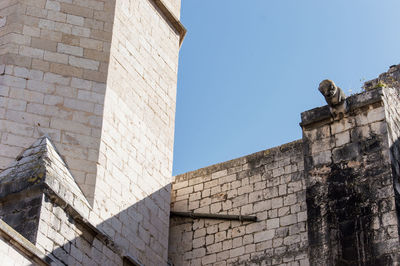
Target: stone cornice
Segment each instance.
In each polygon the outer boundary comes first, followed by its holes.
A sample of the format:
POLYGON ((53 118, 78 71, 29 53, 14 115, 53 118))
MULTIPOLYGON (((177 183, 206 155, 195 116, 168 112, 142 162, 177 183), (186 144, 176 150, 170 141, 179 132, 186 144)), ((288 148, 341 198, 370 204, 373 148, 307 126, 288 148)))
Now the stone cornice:
MULTIPOLYGON (((383 96, 382 88, 377 88, 377 89, 366 91, 362 93, 350 96, 346 100, 348 108, 348 113, 368 105, 371 105, 382 101, 382 94, 383 96)), ((330 112, 329 106, 326 105, 321 107, 315 108, 311 110, 303 112, 301 115, 301 121, 300 126, 304 128, 308 127, 322 123, 328 123, 334 120, 330 112)))
POLYGON ((180 37, 179 44, 181 45, 187 32, 186 28, 183 25, 180 21, 168 8, 164 3, 162 0, 148 0, 153 4, 154 4, 156 8, 166 20, 171 27, 178 33, 180 37))

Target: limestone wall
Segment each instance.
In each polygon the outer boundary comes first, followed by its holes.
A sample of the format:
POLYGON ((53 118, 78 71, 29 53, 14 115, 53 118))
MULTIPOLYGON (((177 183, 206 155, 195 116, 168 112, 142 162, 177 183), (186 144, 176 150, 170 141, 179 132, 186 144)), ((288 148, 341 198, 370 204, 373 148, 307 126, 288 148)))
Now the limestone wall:
POLYGON ((170 189, 169 185, 171 181, 178 57, 181 34, 177 28, 177 21, 170 21, 174 17, 179 17, 180 0, 159 1, 149 0, 132 1, 124 0, 113 1, 95 0, 86 1, 74 0, 7 0, 0 5, 0 171, 8 167, 22 151, 44 134, 49 135, 66 163, 74 178, 92 206, 89 217, 90 221, 102 228, 117 243, 147 265, 165 264, 167 259, 170 189))
POLYGON ((18 27, 15 17, 17 16, 18 8, 18 0, 5 0, 0 3, 0 56, 5 54, 16 45, 9 42, 11 38, 18 38, 18 34, 14 34, 14 29, 18 27))
POLYGON ((176 177, 172 185, 172 211, 191 211, 201 213, 246 215, 257 215, 257 222, 247 222, 171 217, 169 256, 174 265, 242 265, 246 264, 258 265, 262 263, 269 265, 308 265, 307 250, 307 238, 305 184, 303 173, 303 150, 301 140, 275 148, 185 174, 176 177))
POLYGON ((120 254, 105 244, 99 236, 87 227, 84 223, 80 223, 72 216, 64 210, 64 208, 53 201, 46 195, 43 195, 43 199, 36 241, 35 243, 39 250, 48 256, 59 265, 122 265, 122 258, 120 254))
POLYGON ((99 216, 99 221, 110 220, 101 225, 117 243, 126 248, 145 265, 164 265, 167 261, 170 190, 169 186, 172 176, 172 167, 178 57, 180 37, 151 0, 132 1, 117 1, 115 18, 103 122, 94 209, 99 216))
POLYGON ((7 4, 15 4, 10 8, 1 8, 0 16, 5 16, 0 24, 1 48, 8 48, 0 53, 0 121, 0 170, 8 166, 23 149, 31 145, 34 140, 45 133, 49 134, 66 160, 75 178, 87 197, 92 201, 93 197, 101 129, 103 106, 114 10, 114 1, 93 0, 89 1, 27 0, 9 1, 1 2, 1 7, 7 4), (6 16, 12 8, 13 14, 6 16))
MULTIPOLYGON (((98 227, 109 228, 101 225, 96 227, 88 219, 94 212, 73 179, 66 165, 62 160, 50 140, 45 137, 40 139, 22 154, 14 166, 0 173, 0 219, 0 235, 4 228, 11 227, 8 231, 17 230, 21 235, 22 243, 33 243, 40 254, 44 254, 58 265, 121 265, 124 258, 128 257, 137 261, 125 247, 119 247, 111 237, 110 230, 102 231, 98 227)), ((124 237, 129 240, 135 232, 133 225, 132 228, 123 228, 124 237)), ((103 221, 104 224, 111 224, 115 227, 119 225, 117 220, 103 221)), ((122 220, 128 217, 127 213, 121 213, 117 216, 122 220)), ((13 244, 15 239, 11 238, 13 244)))

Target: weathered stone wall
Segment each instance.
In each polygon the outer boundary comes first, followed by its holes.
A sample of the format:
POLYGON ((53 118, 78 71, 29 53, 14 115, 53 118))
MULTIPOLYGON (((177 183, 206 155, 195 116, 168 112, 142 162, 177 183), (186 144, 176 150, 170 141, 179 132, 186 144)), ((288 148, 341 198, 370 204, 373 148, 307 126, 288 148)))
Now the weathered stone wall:
MULTIPOLYGON (((58 265, 121 265, 124 256, 134 257, 129 255, 129 251, 119 248, 109 236, 97 228, 88 220, 93 211, 75 182, 67 167, 48 138, 44 137, 39 139, 19 157, 13 166, 0 173, 0 216, 4 221, 0 221, 0 234, 4 228, 4 222, 16 230, 25 238, 24 243, 30 241, 34 244, 41 254, 44 254, 58 265)), ((132 233, 132 228, 128 228, 125 237, 129 238, 132 233)))
POLYGON ((247 222, 171 217, 169 257, 177 265, 237 265, 301 263, 315 265, 365 265, 393 265, 399 263, 399 218, 400 136, 399 89, 386 87, 382 81, 396 85, 400 66, 392 66, 389 72, 381 75, 379 80, 372 81, 376 87, 367 87, 366 92, 346 98, 347 110, 334 119, 328 105, 302 113, 303 140, 298 142, 185 174, 176 177, 172 187, 172 210, 181 212, 239 214, 256 214, 259 219, 257 223, 247 222))
MULTIPOLYGON (((33 200, 36 204, 32 204, 30 200, 24 199, 26 191, 14 196, 14 200, 10 202, 15 208, 12 210, 27 210, 14 213, 15 214, 4 213, 4 222, 11 226, 20 233, 28 240, 34 244, 39 251, 51 259, 57 265, 122 265, 123 256, 121 250, 115 247, 113 242, 94 231, 87 220, 77 219, 77 216, 67 211, 66 206, 60 206, 57 202, 42 191, 38 190, 33 200)), ((0 252, 8 252, 15 257, 11 259, 2 257, 1 262, 11 263, 15 260, 15 265, 25 265, 20 263, 25 260, 23 255, 14 255, 18 252, 11 246, 7 248, 10 244, 0 242, 0 252)), ((1 205, 1 210, 5 212, 10 211, 12 206, 5 206, 1 205)))
POLYGON ((367 91, 376 89, 381 88, 400 88, 400 65, 392 65, 387 72, 385 72, 379 75, 378 78, 365 82, 363 88, 367 91))
POLYGON ((4 1, 14 5, 10 8, 1 8, 2 16, 7 15, 11 9, 15 11, 6 17, 4 29, 0 27, 1 45, 6 48, 0 54, 0 135, 0 169, 7 167, 23 149, 28 147, 38 137, 46 133, 50 135, 67 162, 78 183, 91 202, 93 198, 101 127, 104 97, 109 57, 115 1, 92 0, 90 1, 34 0, 4 1))
POLYGON ((10 197, 6 200, 1 200, 0 205, 0 218, 11 227, 14 229, 27 239, 33 243, 35 243, 37 235, 37 230, 35 230, 39 224, 40 211, 43 198, 42 194, 37 192, 28 192, 22 195, 15 197, 10 197))
POLYGON ((393 178, 389 156, 389 147, 385 114, 385 108, 382 98, 382 89, 375 89, 347 99, 348 110, 344 117, 337 120, 332 119, 327 106, 302 113, 302 120, 305 163, 305 171, 307 183, 307 201, 310 261, 311 265, 353 265, 357 264, 370 265, 392 265, 398 263, 399 243, 393 183, 393 178))
POLYGON ((307 245, 305 182, 303 174, 303 149, 301 140, 275 148, 257 153, 231 161, 184 174, 176 177, 172 185, 172 211, 191 211, 201 213, 246 215, 257 215, 257 222, 248 222, 172 217, 170 227, 169 256, 174 265, 304 265, 308 265, 307 245))

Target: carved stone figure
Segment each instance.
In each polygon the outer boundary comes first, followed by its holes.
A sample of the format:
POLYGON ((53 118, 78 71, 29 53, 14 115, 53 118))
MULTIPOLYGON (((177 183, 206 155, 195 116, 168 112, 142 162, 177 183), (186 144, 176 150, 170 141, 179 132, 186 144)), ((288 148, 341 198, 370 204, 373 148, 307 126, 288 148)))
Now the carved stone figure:
POLYGON ((339 114, 344 114, 346 111, 346 100, 345 102, 346 97, 342 89, 336 86, 334 82, 330 80, 323 80, 319 85, 319 91, 321 92, 330 108, 331 113, 335 119, 336 118, 337 118, 339 114))

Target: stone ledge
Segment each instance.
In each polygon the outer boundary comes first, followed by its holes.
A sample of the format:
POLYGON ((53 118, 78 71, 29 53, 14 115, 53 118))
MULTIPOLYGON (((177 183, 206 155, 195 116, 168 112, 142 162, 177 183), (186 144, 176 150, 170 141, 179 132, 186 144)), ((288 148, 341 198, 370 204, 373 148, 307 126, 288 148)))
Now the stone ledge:
MULTIPOLYGON (((347 98, 346 99, 348 110, 349 113, 357 109, 382 101, 383 92, 381 87, 376 89, 372 90, 353 95, 347 98)), ((301 113, 301 118, 302 122, 300 124, 301 127, 307 127, 313 124, 334 121, 331 115, 330 110, 328 105, 316 108, 301 113)))
POLYGON ((4 200, 9 195, 16 194, 29 188, 35 187, 39 184, 44 184, 50 188, 79 212, 84 217, 88 218, 91 208, 84 195, 76 183, 66 164, 62 159, 52 142, 45 136, 40 138, 21 154, 11 166, 0 173, 0 199, 4 200))
POLYGON ((98 239, 106 246, 116 254, 122 258, 128 261, 134 265, 143 266, 136 258, 125 251, 119 246, 105 233, 92 224, 92 223, 81 215, 74 207, 69 204, 61 197, 50 187, 46 184, 43 184, 44 188, 43 187, 43 192, 49 197, 52 202, 62 207, 66 213, 72 217, 76 223, 81 225, 89 231, 94 237, 98 239))
POLYGON ((52 265, 53 261, 45 255, 27 239, 21 235, 2 220, 0 218, 0 234, 3 239, 22 253, 31 260, 38 265, 44 265, 42 266, 52 265))
POLYGON ((88 231, 92 232, 92 235, 99 239, 103 244, 109 248, 114 252, 122 256, 123 254, 122 249, 115 245, 114 241, 103 232, 99 229, 95 227, 92 223, 82 216, 73 206, 68 203, 50 187, 46 184, 43 184, 43 191, 50 199, 54 203, 62 207, 65 212, 69 215, 78 223, 85 227, 88 231))

